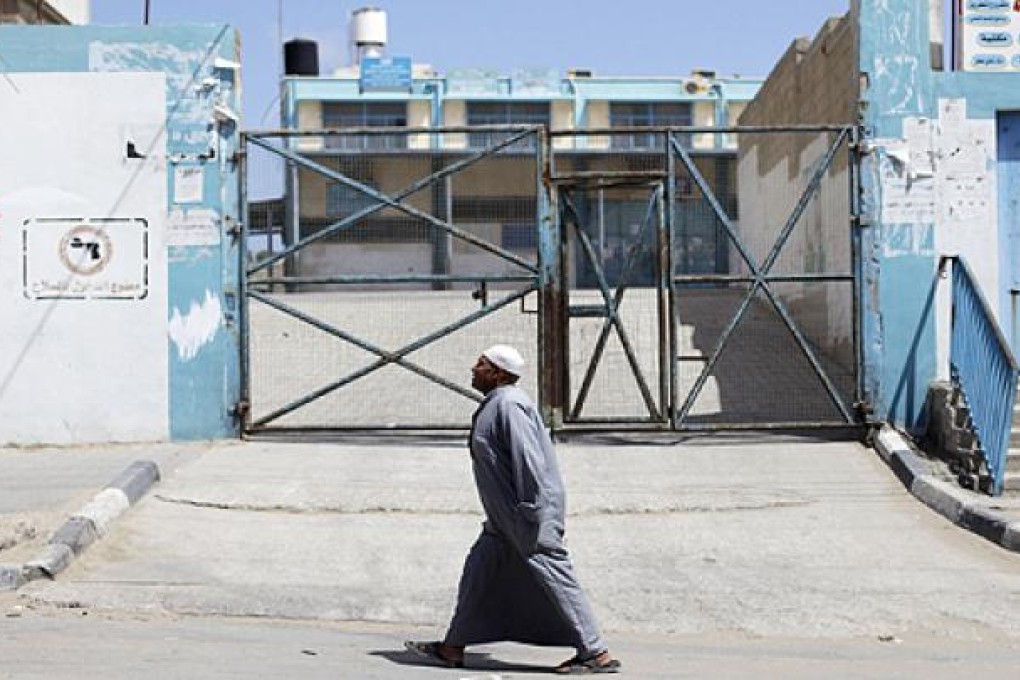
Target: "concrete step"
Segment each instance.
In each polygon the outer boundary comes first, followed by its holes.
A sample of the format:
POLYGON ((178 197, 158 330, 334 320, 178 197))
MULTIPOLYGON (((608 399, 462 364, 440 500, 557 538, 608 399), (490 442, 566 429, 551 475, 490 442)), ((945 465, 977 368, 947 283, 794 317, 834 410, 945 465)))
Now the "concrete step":
POLYGON ((1014 472, 1020 474, 1020 448, 1015 448, 1011 446, 1007 454, 1006 469, 1007 472, 1014 472))
POLYGON ((1016 472, 1007 472, 1004 477, 1003 488, 1004 492, 1011 492, 1020 491, 1020 473, 1016 472))

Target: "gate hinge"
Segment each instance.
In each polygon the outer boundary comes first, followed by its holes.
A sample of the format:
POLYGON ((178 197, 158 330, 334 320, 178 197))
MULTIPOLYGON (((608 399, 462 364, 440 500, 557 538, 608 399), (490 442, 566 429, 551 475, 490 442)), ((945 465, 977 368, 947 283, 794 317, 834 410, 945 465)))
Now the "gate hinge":
POLYGON ((869 217, 861 215, 855 215, 850 218, 854 226, 860 228, 865 228, 872 227, 873 224, 869 217))
POLYGON ((230 236, 235 239, 239 238, 242 232, 243 225, 241 221, 235 219, 229 215, 223 217, 228 226, 227 225, 225 232, 230 236))
POLYGON ((873 154, 876 147, 875 140, 868 138, 862 134, 855 143, 854 141, 848 145, 853 152, 859 156, 865 156, 873 154))
POLYGON ((250 411, 250 402, 246 400, 240 400, 230 408, 230 414, 237 419, 244 420, 250 411))
POLYGON ((858 416, 861 421, 866 423, 871 421, 874 414, 874 406, 865 400, 854 402, 853 407, 858 416))

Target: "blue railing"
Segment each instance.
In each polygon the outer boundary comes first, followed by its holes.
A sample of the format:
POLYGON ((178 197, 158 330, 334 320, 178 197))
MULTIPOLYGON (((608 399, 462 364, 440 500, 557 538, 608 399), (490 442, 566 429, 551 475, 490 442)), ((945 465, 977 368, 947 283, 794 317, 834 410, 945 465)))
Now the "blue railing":
POLYGON ((970 269, 961 256, 943 257, 940 267, 944 268, 948 260, 952 262, 952 309, 950 359, 951 379, 962 391, 970 410, 972 421, 992 479, 992 493, 997 495, 1002 492, 1014 404, 1017 388, 1018 365, 1002 332, 970 269))

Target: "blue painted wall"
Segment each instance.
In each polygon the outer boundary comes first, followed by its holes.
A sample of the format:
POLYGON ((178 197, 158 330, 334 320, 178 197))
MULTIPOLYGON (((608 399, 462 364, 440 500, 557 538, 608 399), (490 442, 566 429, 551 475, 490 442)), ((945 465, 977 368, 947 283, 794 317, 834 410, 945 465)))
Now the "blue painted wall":
POLYGON ((237 437, 238 425, 231 413, 240 396, 239 345, 237 315, 238 247, 229 230, 238 220, 236 162, 238 128, 229 113, 217 115, 216 111, 236 112, 240 111, 239 48, 237 32, 226 25, 169 27, 31 26, 0 26, 4 70, 11 72, 159 71, 167 74, 166 159, 169 204, 166 211, 212 216, 201 238, 191 241, 180 233, 167 245, 168 277, 168 347, 170 371, 168 403, 171 440, 237 437), (201 168, 201 200, 175 206, 174 168, 188 166, 201 168), (195 338, 187 346, 173 339, 171 321, 177 319, 177 327, 195 338), (197 326, 204 310, 206 330, 199 334, 197 326))
POLYGON ((1020 111, 1001 111, 997 120, 997 137, 999 144, 997 148, 998 202, 999 219, 1003 222, 1002 230, 1005 240, 1001 249, 1000 266, 1004 273, 1004 283, 1007 287, 1005 303, 1001 318, 1007 320, 1004 329, 1015 356, 1020 352, 1020 320, 1018 316, 1020 304, 1020 111))
MULTIPOLYGON (((928 383, 938 376, 935 298, 939 241, 947 234, 935 231, 947 228, 933 221, 916 223, 882 223, 883 190, 882 163, 890 160, 882 141, 904 139, 904 121, 911 118, 938 119, 940 99, 965 99, 967 119, 994 121, 998 112, 1020 109, 1020 73, 939 72, 931 70, 929 52, 929 3, 925 0, 859 0, 859 65, 862 78, 861 121, 874 151, 865 156, 862 172, 862 209, 868 222, 862 236, 864 316, 863 321, 867 393, 878 419, 887 419, 907 428, 918 427, 928 383)), ((995 237, 966 254, 972 265, 998 261, 1007 234, 1001 228, 995 237)), ((1005 287, 1000 285, 999 290, 985 291, 992 304, 1003 310, 1005 287)), ((1008 283, 1008 271, 1003 270, 997 280, 1008 283)))

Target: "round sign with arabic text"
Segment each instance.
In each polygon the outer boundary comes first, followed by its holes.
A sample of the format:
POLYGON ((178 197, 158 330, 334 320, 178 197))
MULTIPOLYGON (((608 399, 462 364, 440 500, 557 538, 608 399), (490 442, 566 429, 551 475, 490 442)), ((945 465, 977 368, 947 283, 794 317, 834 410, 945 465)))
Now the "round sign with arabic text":
POLYGON ((79 275, 88 276, 101 272, 109 262, 113 253, 113 247, 109 235, 102 229, 85 224, 81 224, 68 231, 61 240, 59 246, 59 255, 62 263, 72 272, 79 275))

